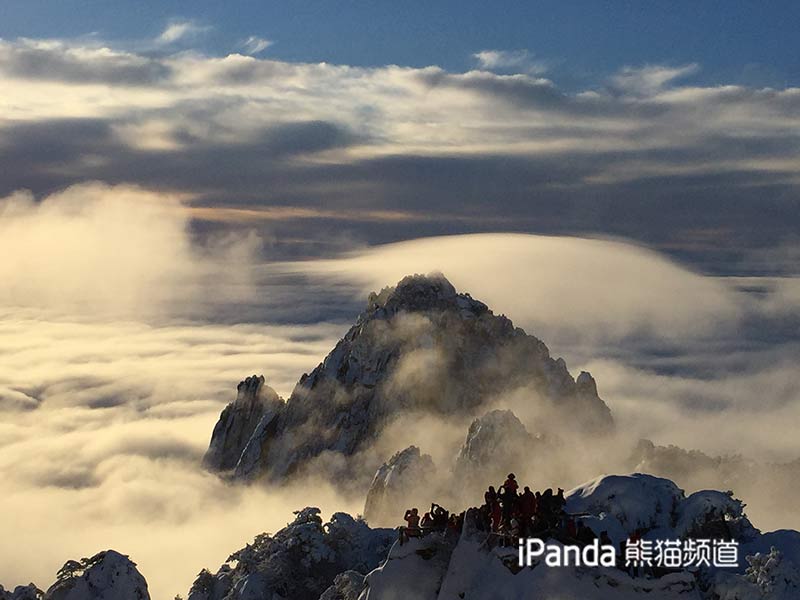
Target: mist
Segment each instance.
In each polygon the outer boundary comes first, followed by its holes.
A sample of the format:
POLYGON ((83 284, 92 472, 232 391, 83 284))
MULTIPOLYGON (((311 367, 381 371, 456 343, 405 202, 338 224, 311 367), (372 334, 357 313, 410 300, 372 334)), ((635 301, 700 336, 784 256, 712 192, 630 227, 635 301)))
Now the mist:
MULTIPOLYGON (((0 480, 0 513, 6 515, 0 547, 0 580, 7 587, 32 581, 46 588, 63 562, 111 547, 132 556, 158 600, 185 593, 200 568, 216 569, 230 553, 264 531, 274 531, 291 520, 293 510, 315 504, 325 511, 362 512, 366 489, 337 489, 313 470, 287 488, 231 485, 201 469, 200 461, 219 413, 245 376, 264 373, 267 383, 287 398, 298 378, 322 361, 362 308, 367 294, 414 272, 442 271, 456 285, 547 343, 553 356, 564 356, 573 375, 590 369, 617 423, 617 434, 606 438, 578 438, 531 409, 533 389, 497 396, 487 408, 511 408, 530 432, 547 440, 519 479, 535 488, 571 486, 606 472, 631 471, 630 454, 640 437, 714 454, 738 454, 759 464, 789 462, 800 457, 800 444, 793 432, 800 410, 794 376, 800 349, 796 343, 797 279, 754 278, 764 291, 756 295, 742 289, 741 281, 705 275, 627 241, 500 234, 423 239, 379 247, 367 247, 324 261, 272 262, 264 239, 254 232, 199 238, 192 233, 187 199, 135 187, 88 183, 38 199, 23 191, 0 201, 0 252, 15 259, 0 262, 0 480)), ((440 470, 449 470, 474 415, 443 419, 411 411, 389 425, 363 462, 373 466, 413 443, 432 456, 440 470)), ((799 527, 796 512, 772 486, 779 476, 741 482, 735 492, 746 501, 756 527, 799 527)), ((434 351, 409 357, 396 383, 400 394, 435 386, 439 365, 434 351)), ((480 489, 457 490, 450 480, 415 491, 420 497, 456 508, 481 503, 480 489)), ((690 472, 680 486, 716 485, 711 472, 690 472)), ((486 485, 499 483, 507 472, 502 462, 488 469, 486 485)), ((665 459, 677 471, 681 460, 665 459)))

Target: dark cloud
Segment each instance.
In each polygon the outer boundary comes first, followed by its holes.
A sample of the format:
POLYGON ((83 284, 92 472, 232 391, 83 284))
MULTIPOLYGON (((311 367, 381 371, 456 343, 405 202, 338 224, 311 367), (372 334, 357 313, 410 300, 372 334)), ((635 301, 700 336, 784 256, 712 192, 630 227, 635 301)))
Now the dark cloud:
POLYGON ((23 43, 11 44, 0 42, 0 70, 8 76, 22 79, 65 82, 77 84, 91 84, 100 83, 118 86, 146 86, 168 82, 172 72, 171 68, 162 61, 137 55, 119 53, 100 48, 96 49, 86 49, 81 53, 57 43, 44 46, 40 44, 23 43))
POLYGON ((624 236, 655 245, 713 271, 739 262, 748 250, 773 244, 775 240, 794 235, 800 226, 798 185, 759 168, 706 169, 696 173, 639 175, 627 181, 596 182, 608 169, 625 169, 629 161, 688 168, 709 154, 734 159, 741 155, 779 157, 794 141, 790 138, 733 141, 717 138, 708 141, 708 147, 591 153, 561 153, 540 156, 520 155, 446 156, 400 155, 329 164, 306 160, 317 153, 358 144, 358 137, 334 124, 319 121, 291 123, 264 130, 254 141, 214 143, 185 136, 182 150, 132 149, 115 137, 111 123, 99 120, 65 120, 8 126, 1 131, 0 159, 6 167, 0 177, 0 194, 24 187, 43 193, 91 178, 116 183, 133 181, 148 187, 193 192, 197 206, 279 206, 320 207, 354 210, 380 208, 431 216, 425 223, 396 221, 376 223, 300 219, 281 228, 284 236, 308 240, 304 252, 315 254, 331 251, 329 242, 314 249, 315 240, 335 240, 345 227, 355 242, 376 243, 420 235, 498 230, 546 233, 586 233, 624 236))
MULTIPOLYGON (((795 90, 754 89, 738 86, 697 88, 675 83, 697 66, 626 69, 612 80, 580 93, 567 92, 554 83, 525 74, 503 75, 487 72, 449 73, 440 69, 357 69, 344 66, 295 64, 234 55, 219 59, 189 54, 156 57, 64 43, 24 40, 0 45, 0 67, 11 75, 62 84, 74 96, 64 103, 75 113, 94 115, 83 119, 25 115, 0 122, 0 196, 25 187, 39 195, 87 180, 138 184, 148 188, 191 194, 195 207, 291 207, 340 211, 340 215, 286 212, 280 227, 244 222, 227 227, 260 227, 279 257, 325 254, 343 247, 427 235, 495 230, 623 236, 656 246, 706 269, 721 272, 743 263, 747 253, 790 237, 800 228, 797 119, 800 97, 795 90), (85 82, 138 85, 109 108, 76 91, 85 82), (409 218, 347 220, 359 211, 391 211, 409 218)), ((212 223, 197 223, 198 235, 220 229, 212 223)))

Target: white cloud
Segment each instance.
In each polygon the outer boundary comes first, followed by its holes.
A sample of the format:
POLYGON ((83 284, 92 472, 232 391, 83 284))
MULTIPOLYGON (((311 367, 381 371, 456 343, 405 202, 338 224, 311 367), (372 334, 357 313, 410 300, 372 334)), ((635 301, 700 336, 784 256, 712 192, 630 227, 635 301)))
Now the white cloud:
POLYGON ((693 63, 677 67, 671 67, 659 65, 650 65, 638 68, 630 67, 624 68, 611 79, 614 87, 626 93, 645 96, 653 96, 663 91, 670 83, 693 74, 699 71, 699 65, 693 63))
POLYGON ((672 339, 714 333, 717 327, 734 327, 743 311, 735 292, 723 282, 693 273, 657 253, 634 245, 608 240, 509 234, 477 234, 422 239, 370 248, 343 258, 305 263, 300 267, 309 272, 347 278, 361 283, 363 291, 378 289, 413 272, 441 271, 460 289, 465 290, 544 338, 618 339, 642 333, 672 339))
POLYGON ((188 229, 189 215, 178 195, 152 192, 133 186, 110 186, 95 182, 74 186, 37 201, 29 192, 19 192, 0 200, 0 254, 15 257, 0 264, 0 277, 5 283, 0 289, 0 304, 10 306, 37 307, 82 314, 133 315, 140 318, 179 311, 186 316, 193 315, 192 308, 207 303, 200 286, 205 278, 214 278, 220 285, 222 295, 235 294, 241 299, 252 297, 256 290, 249 286, 245 271, 258 250, 258 237, 245 236, 213 248, 193 246, 188 229))
POLYGON ((182 41, 189 40, 197 36, 210 30, 210 26, 202 26, 192 21, 173 21, 168 25, 156 39, 157 43, 163 45, 170 45, 182 41))
POLYGON ((548 62, 540 59, 536 59, 534 55, 527 50, 515 50, 511 51, 497 50, 484 50, 473 54, 480 68, 490 70, 515 70, 535 75, 543 74, 549 70, 549 66, 548 62))
POLYGON ((255 55, 260 53, 269 47, 273 45, 272 41, 255 36, 250 36, 242 42, 241 46, 245 54, 250 55, 255 55))

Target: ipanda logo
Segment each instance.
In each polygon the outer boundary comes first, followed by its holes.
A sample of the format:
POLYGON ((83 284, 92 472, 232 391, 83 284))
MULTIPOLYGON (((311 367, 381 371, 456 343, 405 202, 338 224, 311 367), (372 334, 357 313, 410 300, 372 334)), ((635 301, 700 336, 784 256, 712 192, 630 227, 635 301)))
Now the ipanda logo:
POLYGON ((524 567, 530 567, 538 563, 542 556, 546 565, 551 567, 572 566, 599 567, 614 567, 616 563, 616 553, 613 545, 601 545, 597 539, 583 547, 575 545, 548 544, 537 538, 520 538, 518 550, 519 566, 524 567))
MULTIPOLYGON (((700 539, 689 539, 685 540, 627 540, 623 558, 626 567, 650 567, 677 568, 700 567, 736 568, 739 563, 739 549, 738 542, 734 540, 700 539)), ((597 538, 585 546, 556 544, 546 544, 543 540, 536 538, 520 538, 518 549, 519 567, 530 567, 539 563, 543 556, 546 566, 557 567, 563 566, 606 567, 613 567, 617 565, 617 555, 613 545, 601 544, 597 538)))

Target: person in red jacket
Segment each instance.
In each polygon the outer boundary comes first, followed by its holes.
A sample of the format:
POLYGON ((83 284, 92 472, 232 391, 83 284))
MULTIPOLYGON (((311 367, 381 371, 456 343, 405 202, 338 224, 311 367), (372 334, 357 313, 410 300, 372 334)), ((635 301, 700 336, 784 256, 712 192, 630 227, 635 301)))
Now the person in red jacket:
POLYGON ((509 473, 506 480, 503 485, 507 493, 510 492, 514 495, 516 495, 519 486, 517 482, 513 473, 509 473))
POLYGON ((406 511, 404 516, 407 526, 400 528, 400 535, 399 537, 401 545, 410 537, 419 537, 421 534, 420 523, 420 519, 417 508, 411 508, 406 511))

